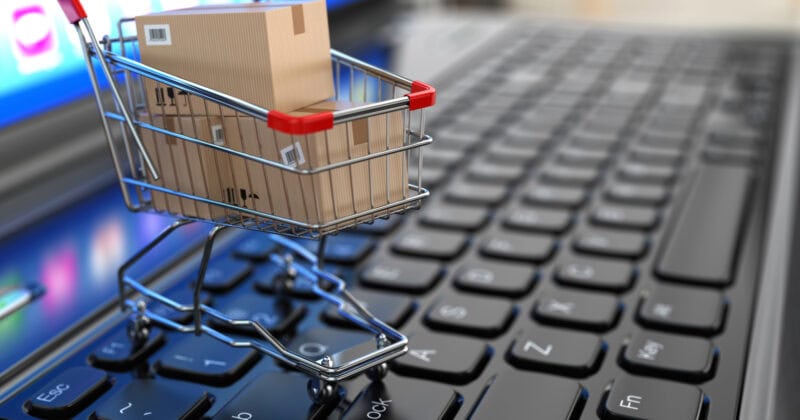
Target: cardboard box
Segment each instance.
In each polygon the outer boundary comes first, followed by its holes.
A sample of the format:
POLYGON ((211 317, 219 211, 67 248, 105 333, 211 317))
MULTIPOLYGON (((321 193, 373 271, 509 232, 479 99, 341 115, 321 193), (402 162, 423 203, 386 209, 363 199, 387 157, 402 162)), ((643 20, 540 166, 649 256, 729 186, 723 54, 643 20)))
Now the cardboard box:
MULTIPOLYGON (((324 0, 310 0, 290 3, 277 1, 260 3, 204 6, 158 13, 136 17, 142 63, 171 74, 268 109, 287 111, 296 110, 332 97, 334 93, 326 5, 324 0)), ((149 112, 153 115, 234 115, 232 110, 220 107, 215 104, 145 79, 145 89, 149 112)))

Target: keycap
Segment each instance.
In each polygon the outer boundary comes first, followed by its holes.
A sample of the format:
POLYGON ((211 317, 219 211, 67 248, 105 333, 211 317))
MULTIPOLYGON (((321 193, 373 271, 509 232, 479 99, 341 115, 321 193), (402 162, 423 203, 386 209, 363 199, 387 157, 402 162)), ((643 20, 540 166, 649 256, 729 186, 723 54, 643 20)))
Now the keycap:
POLYGON ((706 162, 720 164, 743 165, 747 165, 757 163, 760 161, 759 151, 756 149, 736 148, 711 146, 707 146, 703 152, 703 157, 706 162))
POLYGON ((234 255, 240 258, 249 259, 256 261, 265 261, 276 248, 275 244, 267 235, 259 233, 250 233, 248 232, 244 238, 240 240, 234 251, 234 255))
POLYGON ((473 162, 467 167, 467 174, 469 178, 480 181, 495 183, 509 183, 514 182, 521 178, 525 173, 525 167, 520 165, 505 163, 507 164, 497 164, 480 159, 473 162))
POLYGON ((536 183, 527 187, 524 196, 527 202, 548 206, 572 208, 580 207, 587 200, 587 194, 585 189, 581 188, 561 186, 550 186, 536 183))
POLYGON ((140 419, 144 418, 194 420, 200 418, 211 407, 211 398, 207 392, 201 392, 194 389, 156 380, 134 380, 105 400, 91 416, 91 420, 140 419))
POLYGON ((605 195, 610 200, 618 202, 634 204, 643 204, 660 205, 666 202, 670 192, 664 186, 654 185, 641 185, 618 182, 614 182, 607 189, 605 195))
POLYGON ((637 315, 637 318, 641 324, 650 328, 691 334, 710 335, 720 331, 724 322, 726 311, 726 300, 721 292, 698 287, 684 286, 676 286, 665 284, 658 284, 654 290, 646 292, 641 301, 637 315))
POLYGON ((421 213, 420 220, 423 224, 446 229, 452 229, 470 231, 474 231, 483 227, 489 219, 490 214, 488 209, 484 207, 436 203, 425 208, 421 213))
MULTIPOLYGON (((539 149, 532 147, 515 146, 498 142, 493 142, 486 151, 486 159, 490 162, 526 165, 531 163, 537 159, 540 155, 539 149)), ((427 153, 426 151, 425 159, 427 160, 427 153)))
POLYGON ((449 185, 445 193, 446 198, 450 201, 469 204, 491 205, 493 206, 502 203, 506 198, 508 194, 508 188, 504 185, 480 183, 460 181, 457 181, 449 185))
MULTIPOLYGON (((415 308, 415 304, 413 300, 406 296, 363 290, 350 290, 356 300, 376 317, 383 322, 395 328, 399 328, 408 318, 413 312, 415 308)), ((336 307, 332 305, 328 305, 322 316, 325 321, 333 325, 351 328, 357 328, 359 327, 340 315, 336 307)), ((350 312, 357 313, 354 307, 350 312)))
POLYGON ((549 259, 553 254, 556 248, 556 241, 552 236, 543 234, 525 233, 518 233, 506 231, 499 231, 485 236, 481 242, 480 251, 484 255, 497 258, 528 262, 543 262, 549 259))
MULTIPOLYGON (((293 279, 291 279, 291 287, 287 289, 283 283, 288 277, 284 269, 272 263, 268 263, 264 265, 258 266, 252 276, 255 279, 253 284, 255 289, 261 292, 269 294, 308 300, 317 300, 321 298, 313 289, 314 280, 299 274, 293 279)), ((338 276, 342 275, 341 269, 329 263, 324 266, 327 272, 338 276)), ((325 282, 319 284, 324 289, 330 289, 331 285, 325 282)))
MULTIPOLYGON (((421 186, 425 188, 432 189, 437 187, 445 180, 449 173, 447 169, 434 167, 424 167, 421 178, 421 186)), ((418 185, 419 173, 418 166, 414 164, 409 166, 408 171, 409 182, 415 185, 418 185)))
POLYGON ((159 359, 154 365, 157 372, 164 376, 213 385, 224 386, 232 383, 237 380, 260 359, 260 353, 253 349, 243 348, 234 348, 210 336, 204 334, 199 336, 187 335, 159 355, 159 359))
POLYGON ((392 243, 392 250, 397 253, 427 258, 446 259, 451 259, 457 256, 463 251, 467 244, 468 238, 465 233, 426 228, 424 229, 418 228, 411 228, 397 235, 392 243))
POLYGON ((626 261, 586 257, 565 257, 557 263, 554 276, 559 283, 575 287, 621 292, 630 288, 638 272, 631 263, 626 261))
POLYGON ((653 229, 657 224, 659 220, 659 215, 655 209, 641 206, 636 206, 609 204, 598 204, 591 212, 590 218, 592 222, 597 225, 624 228, 648 230, 653 229))
POLYGON ((569 211, 560 209, 551 209, 540 207, 517 206, 508 210, 503 222, 506 227, 516 229, 556 233, 562 233, 572 225, 574 218, 569 211))
POLYGON ((605 164, 610 158, 610 153, 601 150, 585 149, 569 146, 561 149, 558 153, 558 162, 564 165, 575 166, 582 166, 592 168, 596 168, 605 164))
POLYGON ((661 242, 661 248, 656 261, 655 271, 660 276, 667 279, 707 285, 723 286, 729 284, 732 280, 734 264, 738 247, 739 235, 745 215, 751 180, 751 172, 743 167, 704 165, 700 165, 695 179, 681 210, 676 214, 671 233, 666 241, 661 242))
POLYGON ((358 331, 335 329, 328 326, 311 328, 299 334, 292 339, 287 347, 294 352, 312 360, 317 360, 326 355, 332 356, 344 351, 364 344, 368 344, 371 350, 375 350, 375 336, 362 330, 358 331))
POLYGON ((500 418, 515 419, 527 419, 531 418, 560 420, 575 419, 579 417, 588 395, 578 382, 557 376, 528 372, 510 370, 499 373, 490 384, 485 394, 478 404, 471 419, 476 420, 496 420, 500 418))
POLYGON ((606 229, 587 229, 577 235, 573 243, 574 248, 580 252, 626 258, 638 258, 644 255, 649 246, 649 242, 646 236, 640 233, 615 231, 606 229))
MULTIPOLYGON (((156 314, 178 323, 185 324, 191 321, 192 317, 192 312, 181 312, 173 309, 166 305, 151 300, 148 304, 147 309, 156 314)), ((193 289, 184 286, 170 292, 166 296, 174 301, 183 305, 192 305, 194 301, 194 294, 193 289)), ((210 294, 202 291, 200 297, 200 302, 206 305, 210 305, 212 301, 210 294)))
POLYGON ((622 307, 621 303, 614 295, 576 291, 554 290, 542 294, 535 303, 532 316, 542 323, 599 331, 604 331, 613 327, 619 317, 622 307))
POLYGON ((679 164, 683 158, 683 152, 679 149, 673 149, 661 147, 652 147, 640 145, 632 147, 631 154, 631 160, 639 163, 672 166, 679 164))
POLYGON ((431 328, 485 337, 494 337, 504 332, 514 315, 515 309, 511 302, 503 299, 486 297, 475 297, 459 294, 450 294, 438 299, 426 314, 425 321, 431 328))
POLYGON ((108 374, 94 368, 78 366, 64 370, 29 397, 31 398, 24 403, 24 409, 33 416, 49 418, 70 418, 78 413, 108 389, 111 385, 108 374))
MULTIPOLYGON (((460 162, 465 156, 465 152, 461 150, 435 147, 436 143, 424 149, 423 156, 423 162, 425 166, 429 165, 439 167, 450 167, 460 162)), ((416 153, 412 153, 412 162, 416 157, 416 153)))
POLYGON ((468 260, 457 272, 455 276, 455 285, 461 289, 484 294, 492 294, 513 297, 521 297, 529 292, 538 278, 538 274, 535 268, 529 265, 509 262, 498 262, 476 258, 468 260))
POLYGON ((645 129, 638 140, 640 143, 654 148, 683 149, 689 141, 689 136, 678 136, 661 133, 649 132, 645 129))
POLYGON ((606 350, 606 345, 598 336, 588 333, 576 332, 537 326, 529 328, 514 340, 508 350, 507 355, 508 360, 517 367, 568 376, 583 377, 593 373, 598 367, 606 350))
POLYGON ((579 129, 572 134, 571 137, 570 144, 575 147, 609 152, 617 147, 620 143, 621 139, 615 135, 611 135, 603 133, 585 131, 579 129))
POLYGON ((295 372, 267 372, 248 384, 213 417, 214 420, 226 420, 237 419, 241 420, 256 419, 268 413, 270 418, 281 419, 298 419, 302 418, 315 419, 326 418, 338 402, 337 398, 322 404, 315 404, 310 399, 306 390, 309 382, 309 377, 295 372), (270 392, 264 392, 267 388, 270 392))
POLYGON ((423 293, 429 290, 436 284, 443 274, 443 266, 437 262, 398 257, 387 258, 382 256, 371 261, 360 273, 360 284, 370 287, 401 291, 412 293, 423 293))
POLYGON ((705 339, 671 334, 644 331, 637 333, 630 337, 625 345, 620 362, 623 367, 632 373, 656 376, 682 381, 695 382, 706 380, 712 376, 717 353, 715 346, 709 340, 705 339))
POLYGON ((135 344, 129 337, 126 329, 121 329, 116 332, 108 339, 98 346, 96 350, 88 356, 89 363, 96 367, 109 370, 117 371, 121 371, 129 369, 141 363, 146 358, 164 344, 165 340, 164 334, 160 331, 152 328, 145 342, 135 344))
MULTIPOLYGON (((374 239, 368 236, 348 233, 342 233, 342 234, 330 236, 326 243, 324 257, 325 261, 337 264, 349 265, 358 263, 368 255, 376 246, 374 239)), ((316 253, 319 248, 319 241, 307 241, 308 247, 312 252, 316 253)))
MULTIPOLYGON (((274 335, 283 335, 292 329, 304 316, 306 312, 306 307, 287 298, 258 295, 249 293, 240 295, 233 300, 220 305, 216 309, 228 317, 235 320, 248 320, 255 321, 274 335)), ((242 334, 246 334, 258 337, 262 336, 251 326, 236 326, 228 324, 216 318, 211 318, 210 322, 212 326, 221 330, 242 334)))
POLYGON ((212 261, 208 266, 203 283, 203 289, 214 292, 224 292, 230 290, 242 281, 251 273, 253 268, 248 262, 231 258, 223 258, 221 259, 212 261))
POLYGON ((541 178, 544 182, 553 184, 583 187, 589 186, 595 183, 598 179, 600 175, 599 171, 593 168, 573 167, 558 165, 549 165, 542 169, 541 178))
POLYGON ((393 365, 393 370, 402 375, 411 376, 455 384, 465 384, 475 379, 482 371, 489 359, 491 351, 489 345, 483 341, 444 334, 415 333, 409 337, 408 351, 405 355, 394 360, 393 365))
POLYGON ((420 380, 400 378, 391 376, 382 381, 370 383, 361 391, 342 417, 342 420, 357 420, 368 419, 391 420, 422 419, 437 419, 448 420, 453 419, 461 404, 461 398, 450 386, 420 380))
POLYGON ((373 235, 384 235, 390 233, 400 226, 405 219, 400 215, 394 215, 387 218, 382 218, 369 222, 359 224, 355 231, 373 235))
POLYGON ((694 420, 702 418, 701 413, 706 402, 703 393, 697 386, 673 382, 659 379, 622 375, 613 381, 601 407, 602 416, 603 420, 629 420, 633 419, 648 420, 694 420))
POLYGON ((626 181, 637 183, 647 183, 664 184, 673 182, 677 176, 677 172, 675 168, 668 166, 658 166, 650 164, 646 164, 627 162, 620 166, 617 173, 619 178, 626 181))

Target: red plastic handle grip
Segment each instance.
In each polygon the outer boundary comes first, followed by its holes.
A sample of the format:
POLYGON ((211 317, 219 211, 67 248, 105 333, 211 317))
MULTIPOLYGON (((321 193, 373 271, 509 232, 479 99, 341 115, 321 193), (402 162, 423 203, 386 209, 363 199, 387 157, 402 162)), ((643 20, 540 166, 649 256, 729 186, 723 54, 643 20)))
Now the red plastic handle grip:
POLYGON ((80 1, 81 0, 58 0, 59 4, 70 23, 74 24, 82 19, 87 17, 87 15, 80 1))
POLYGON ((300 117, 289 115, 278 111, 270 110, 268 116, 268 127, 288 134, 297 135, 303 135, 326 130, 333 128, 334 124, 333 112, 321 112, 300 117))
POLYGON ((436 100, 436 89, 430 85, 419 81, 412 81, 411 92, 405 95, 409 98, 409 110, 415 110, 428 107, 435 105, 436 100))

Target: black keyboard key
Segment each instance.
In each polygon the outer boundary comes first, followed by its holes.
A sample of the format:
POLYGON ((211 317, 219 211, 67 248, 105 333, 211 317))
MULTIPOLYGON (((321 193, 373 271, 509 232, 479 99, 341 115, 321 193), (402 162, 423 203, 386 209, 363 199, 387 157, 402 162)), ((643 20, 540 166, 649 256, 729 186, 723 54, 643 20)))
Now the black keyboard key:
MULTIPOLYGON (((436 142, 430 147, 426 148, 423 153, 423 162, 426 167, 430 166, 447 168, 459 163, 466 155, 464 151, 460 150, 440 147, 436 147, 436 142)), ((417 154, 413 153, 412 162, 416 158, 417 154)))
POLYGON ((469 165, 467 169, 467 175, 472 179, 480 181, 495 183, 509 183, 514 182, 521 178, 525 173, 525 167, 520 165, 510 164, 500 164, 488 162, 484 160, 476 160, 469 165))
MULTIPOLYGON (((362 290, 355 290, 351 292, 355 299, 375 316, 383 322, 395 328, 399 328, 408 318, 413 312, 415 308, 415 304, 413 300, 406 296, 399 296, 395 294, 391 294, 362 290)), ((352 328, 359 327, 339 314, 337 306, 329 305, 322 316, 325 321, 333 325, 352 328)), ((351 312, 356 313, 354 307, 351 312)))
POLYGON ((537 300, 533 310, 533 317, 543 323, 599 331, 604 331, 613 327, 619 317, 622 305, 615 295, 574 291, 556 290, 542 294, 537 300))
POLYGON ((664 186, 656 185, 642 185, 618 182, 614 182, 606 191, 606 198, 613 201, 634 204, 657 205, 664 204, 669 196, 669 191, 664 186))
POLYGON ((199 392, 193 389, 155 380, 134 380, 102 403, 90 418, 94 420, 116 420, 149 418, 156 419, 171 419, 192 420, 199 419, 211 407, 211 397, 205 392, 199 392))
POLYGON ((213 417, 214 420, 226 420, 237 419, 241 420, 256 419, 268 413, 270 418, 281 419, 319 419, 326 418, 337 403, 337 399, 321 404, 316 404, 310 400, 306 391, 309 380, 308 376, 303 375, 292 372, 267 372, 248 384, 213 417))
POLYGON ((105 372, 89 367, 74 367, 65 370, 32 395, 24 404, 24 409, 33 416, 49 418, 70 418, 82 410, 110 387, 109 376, 105 372))
POLYGON ((427 258, 446 259, 451 259, 457 256, 463 251, 468 241, 468 237, 465 233, 441 230, 416 228, 417 229, 409 229, 397 235, 392 243, 392 250, 397 253, 427 258))
POLYGON ((576 208, 581 206, 587 199, 587 193, 585 189, 581 188, 561 186, 550 186, 537 183, 526 188, 525 195, 525 200, 531 203, 556 207, 576 208))
POLYGON ((462 404, 460 396, 448 386, 424 381, 394 377, 390 377, 378 382, 372 382, 361 392, 342 416, 342 420, 378 419, 383 420, 429 419, 452 420, 462 404))
POLYGON ((760 159, 758 149, 738 148, 711 146, 707 146, 703 152, 703 157, 706 162, 712 163, 738 165, 744 165, 742 166, 758 163, 760 159))
POLYGON ((402 224, 404 218, 399 215, 395 215, 385 218, 377 219, 373 221, 359 224, 356 230, 357 232, 374 235, 384 235, 390 233, 402 224))
POLYGON ((195 336, 187 335, 176 344, 160 354, 160 358, 154 365, 157 372, 164 376, 214 385, 224 386, 232 383, 239 379, 247 370, 259 360, 260 354, 255 349, 234 348, 208 335, 195 336))
MULTIPOLYGON (((449 172, 446 168, 432 167, 424 167, 421 178, 421 187, 431 189, 435 188, 444 181, 449 174, 449 172)), ((419 174, 418 167, 419 166, 411 164, 408 169, 409 182, 415 185, 418 185, 419 174)))
POLYGON ((457 294, 450 294, 438 300, 426 314, 426 322, 431 328, 485 337, 493 337, 503 333, 514 316, 515 310, 511 302, 503 299, 484 297, 475 297, 457 294))
POLYGON ((519 264, 508 262, 497 262, 481 259, 472 259, 459 269, 455 277, 455 285, 464 290, 485 294, 493 294, 514 297, 521 297, 529 292, 538 278, 538 274, 534 267, 526 264, 519 264))
POLYGON ((668 240, 662 242, 655 269, 657 274, 671 280, 718 286, 724 286, 732 281, 734 265, 739 239, 739 233, 743 224, 751 179, 750 171, 741 167, 701 165, 685 203, 673 222, 673 227, 668 240))
POLYGON ((671 135, 660 133, 649 133, 645 132, 639 139, 639 143, 654 148, 679 149, 683 149, 689 141, 689 137, 671 135))
POLYGON ((441 334, 415 333, 409 338, 408 351, 405 355, 395 360, 393 366, 393 370, 400 374, 456 384, 465 384, 473 380, 480 374, 490 357, 490 346, 483 341, 441 334))
POLYGON ((625 345, 620 361, 623 367, 633 373, 647 375, 659 376, 670 379, 691 382, 697 382, 705 380, 711 377, 717 355, 716 347, 708 340, 671 334, 648 332, 635 333, 625 345))
POLYGON ((669 148, 657 147, 653 147, 638 145, 633 148, 631 152, 631 160, 639 163, 671 166, 675 166, 679 164, 683 158, 683 154, 682 150, 669 148))
POLYGON ((541 178, 544 182, 554 184, 584 187, 592 185, 598 180, 600 173, 597 169, 592 168, 572 167, 552 164, 542 169, 541 178))
POLYGON ((621 139, 615 135, 606 134, 602 133, 590 132, 583 130, 579 130, 571 135, 571 145, 578 148, 582 148, 596 150, 608 153, 619 145, 621 139))
POLYGON ((96 367, 109 370, 120 371, 129 369, 137 365, 164 344, 165 340, 164 334, 158 330, 152 329, 146 340, 135 345, 124 328, 116 332, 106 341, 101 344, 88 358, 89 363, 96 367))
MULTIPOLYGON (((241 294, 234 300, 221 305, 217 309, 229 318, 236 320, 248 320, 256 322, 274 335, 283 335, 292 329, 304 316, 306 312, 306 307, 291 300, 284 298, 251 294, 241 294)), ((211 318, 211 325, 218 329, 241 334, 245 334, 262 337, 253 327, 248 326, 230 325, 216 318, 211 318)))
POLYGON ((613 381, 601 407, 602 419, 607 420, 694 420, 703 418, 701 414, 706 403, 703 393, 697 386, 672 382, 665 380, 624 375, 613 381))
MULTIPOLYGON (((525 165, 529 164, 536 160, 540 155, 539 149, 532 147, 523 147, 510 145, 498 142, 494 142, 487 150, 486 159, 492 162, 525 165)), ((428 159, 426 151, 425 157, 426 161, 428 159)))
POLYGON ((421 213, 420 220, 423 224, 435 227, 460 230, 473 231, 477 230, 483 227, 489 219, 490 214, 488 209, 484 207, 471 206, 436 203, 427 207, 421 213))
POLYGON ((502 231, 486 235, 482 241, 480 250, 482 254, 492 257, 527 262, 543 262, 549 259, 553 254, 556 248, 556 240, 551 236, 542 234, 520 233, 502 231))
POLYGON ((481 399, 471 418, 475 420, 496 420, 500 418, 515 419, 529 419, 568 420, 577 419, 580 415, 588 395, 586 391, 576 381, 550 375, 517 371, 505 371, 496 376, 481 399))
POLYGON ((256 261, 266 261, 277 246, 267 235, 259 233, 248 233, 246 237, 238 242, 239 243, 234 250, 234 255, 241 258, 250 259, 256 261))
POLYGON ((665 184, 673 182, 677 176, 677 170, 669 166, 658 166, 650 164, 645 164, 628 162, 621 165, 618 171, 619 178, 623 180, 636 183, 653 184, 665 184))
POLYGON ((479 183, 461 181, 457 181, 449 185, 445 193, 446 198, 450 201, 469 204, 490 205, 494 206, 503 202, 506 198, 508 194, 508 188, 503 185, 479 183))
POLYGON ((525 206, 518 206, 509 210, 504 219, 504 225, 509 228, 516 229, 557 233, 562 233, 572 225, 574 218, 568 210, 529 207, 525 206))
POLYGON ((628 232, 621 232, 604 229, 591 229, 580 233, 575 239, 573 244, 575 249, 580 252, 626 258, 638 258, 644 255, 649 246, 649 242, 646 236, 640 233, 628 232))
POLYGON ((585 149, 572 146, 570 147, 566 147, 558 151, 558 160, 560 164, 571 166, 578 166, 592 168, 597 168, 603 165, 609 160, 611 155, 607 152, 601 150, 585 149))
POLYGON ((555 280, 566 285, 585 288, 621 292, 630 288, 636 276, 637 271, 631 263, 627 261, 585 257, 568 257, 560 260, 555 269, 555 280))
MULTIPOLYGON (((326 244, 324 256, 325 261, 337 264, 347 265, 356 264, 370 254, 375 247, 375 242, 373 238, 368 236, 356 234, 344 233, 338 235, 330 236, 326 244)), ((315 254, 319 248, 319 241, 308 241, 304 244, 315 254)))
POLYGON ((214 292, 225 292, 233 288, 248 276, 252 272, 253 268, 251 264, 245 261, 229 258, 224 258, 210 262, 207 269, 203 284, 203 289, 214 292))
POLYGON ((600 337, 593 334, 568 331, 537 326, 528 329, 513 341, 509 349, 507 355, 509 361, 516 366, 525 369, 538 370, 567 376, 584 377, 594 372, 598 367, 607 347, 600 337))
POLYGON ((382 257, 372 260, 361 272, 360 277, 361 284, 370 287, 401 291, 412 293, 423 293, 431 289, 441 277, 444 271, 442 265, 437 262, 398 257, 382 257))
POLYGON ((658 284, 653 291, 646 293, 641 302, 637 317, 640 323, 650 328, 693 334, 708 335, 714 334, 721 330, 725 318, 726 308, 726 300, 720 292, 696 287, 682 286, 674 286, 663 284, 658 284))
POLYGON ((659 220, 659 215, 655 209, 641 206, 614 205, 612 204, 600 204, 593 209, 590 216, 591 220, 594 224, 615 227, 648 230, 653 229, 657 224, 659 220))

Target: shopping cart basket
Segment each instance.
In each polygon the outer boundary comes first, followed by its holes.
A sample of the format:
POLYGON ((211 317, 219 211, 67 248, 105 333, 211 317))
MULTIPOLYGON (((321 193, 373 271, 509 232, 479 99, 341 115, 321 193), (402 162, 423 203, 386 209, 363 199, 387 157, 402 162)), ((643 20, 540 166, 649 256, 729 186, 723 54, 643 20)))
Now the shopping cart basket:
POLYGON ((137 36, 125 33, 133 19, 122 19, 117 26, 119 37, 97 39, 79 0, 58 0, 79 35, 102 122, 125 203, 130 210, 169 213, 179 218, 119 269, 119 301, 122 310, 130 313, 129 335, 135 344, 145 342, 151 325, 187 333, 207 334, 234 347, 251 347, 312 376, 309 391, 317 401, 334 396, 336 383, 364 372, 375 379, 384 376, 389 361, 407 351, 407 337, 375 318, 347 291, 343 280, 323 270, 325 238, 342 230, 419 207, 421 200, 430 194, 421 184, 422 147, 433 141, 425 132, 424 109, 435 102, 435 90, 427 84, 406 79, 333 50, 331 54, 336 100, 349 104, 346 108, 300 116, 271 111, 144 65, 138 59, 137 36), (258 322, 232 318, 200 302, 201 291, 215 240, 221 231, 231 227, 258 231, 270 236, 281 248, 269 258, 285 271, 283 288, 300 287, 300 283, 335 306, 343 317, 376 336, 375 349, 352 357, 352 351, 326 355, 312 360, 287 348, 258 322), (178 303, 152 290, 128 274, 130 269, 176 230, 197 221, 213 224, 205 243, 192 303, 178 303), (162 91, 163 102, 184 100, 190 111, 169 118, 146 106, 145 89, 162 91), (148 308, 145 301, 194 315, 191 325, 178 324, 148 308), (245 340, 225 335, 207 324, 211 319, 228 326, 251 329, 260 339, 245 340), (317 255, 287 237, 320 239, 317 255), (222 119, 234 121, 235 135, 218 136, 222 119), (366 122, 368 138, 355 145, 355 125, 366 122), (272 144, 278 154, 247 148, 247 144, 272 144), (98 68, 110 86, 106 94, 96 73, 98 68), (417 180, 408 181, 412 159, 417 180), (339 137, 338 149, 331 151, 334 135, 339 137))

